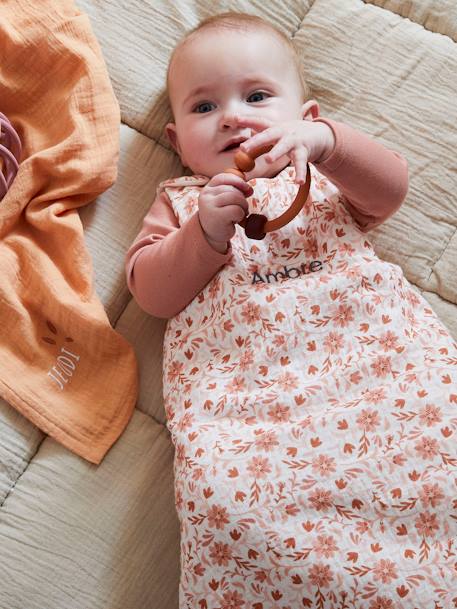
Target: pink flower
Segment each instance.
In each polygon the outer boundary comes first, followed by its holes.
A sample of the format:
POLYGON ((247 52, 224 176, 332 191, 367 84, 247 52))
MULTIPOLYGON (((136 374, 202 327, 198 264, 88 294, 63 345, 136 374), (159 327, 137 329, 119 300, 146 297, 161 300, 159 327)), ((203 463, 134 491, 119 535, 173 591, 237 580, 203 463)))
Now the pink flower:
POLYGON ((336 332, 329 332, 324 341, 323 344, 326 351, 332 354, 336 353, 343 347, 344 343, 344 338, 343 334, 340 334, 336 332))
POLYGON ((246 604, 238 592, 236 590, 234 591, 227 592, 223 594, 223 598, 220 609, 237 609, 244 606, 246 604))
POLYGON ((308 501, 310 502, 314 509, 319 510, 326 511, 332 507, 332 495, 331 491, 326 490, 317 488, 312 491, 309 495, 308 501))
POLYGON ((359 427, 366 432, 373 432, 378 425, 379 427, 380 423, 379 414, 377 410, 363 409, 360 414, 357 418, 356 421, 359 427))
POLYGON ((261 311, 260 305, 256 304, 252 302, 247 302, 242 308, 241 313, 242 319, 243 317, 243 322, 248 325, 253 325, 256 321, 260 320, 260 309, 261 311))
POLYGON ((445 497, 437 483, 433 484, 434 485, 424 484, 422 488, 418 493, 422 503, 424 507, 432 506, 433 508, 438 506, 442 501, 445 497))
POLYGON ((354 315, 352 307, 342 304, 337 307, 336 311, 332 317, 333 322, 338 326, 343 328, 349 326, 349 323, 354 320, 354 315))
POLYGON ((227 516, 227 511, 225 507, 215 504, 208 510, 207 516, 208 520, 208 525, 217 529, 223 529, 225 525, 229 523, 227 516))
POLYGON ((271 473, 272 469, 271 469, 269 461, 267 458, 258 457, 254 457, 248 462, 247 470, 256 478, 262 479, 266 477, 266 474, 271 473))
POLYGON ((334 553, 338 551, 338 548, 333 537, 334 536, 318 535, 318 536, 313 545, 314 550, 320 559, 323 555, 326 558, 331 558, 334 553))
POLYGON ((438 455, 438 442, 436 439, 424 436, 415 444, 415 449, 424 460, 432 460, 434 456, 438 455))
POLYGON ((210 557, 214 563, 220 566, 228 566, 228 561, 232 558, 232 553, 229 545, 227 544, 215 542, 210 549, 210 557))
POLYGON ((333 573, 330 567, 330 565, 326 565, 322 563, 317 563, 310 568, 308 572, 309 579, 313 585, 321 587, 329 587, 330 583, 333 579, 333 573))
POLYGON ((265 432, 255 440, 255 445, 258 450, 263 450, 267 452, 271 451, 273 447, 279 445, 277 438, 276 432, 272 430, 265 432))
POLYGON ((426 404, 420 411, 420 415, 419 417, 423 425, 430 427, 437 423, 442 422, 441 409, 433 404, 426 404))
POLYGON ((388 356, 378 356, 375 360, 370 366, 374 371, 375 376, 378 377, 385 378, 388 374, 392 372, 391 363, 391 358, 388 356))
POLYGON ((398 577, 396 570, 396 564, 388 559, 381 559, 375 566, 373 570, 375 581, 380 579, 383 583, 387 583, 389 584, 392 579, 397 579, 398 577))
POLYGON ((398 336, 389 330, 384 334, 379 337, 378 341, 381 346, 385 352, 391 350, 395 350, 398 346, 398 336))
POLYGON ((425 537, 430 537, 434 536, 436 532, 439 528, 439 524, 436 520, 437 517, 435 513, 421 512, 415 522, 415 526, 420 534, 425 537))
POLYGON ((275 404, 267 413, 268 418, 272 421, 277 423, 289 421, 290 417, 290 408, 291 407, 279 404, 275 404))
POLYGON ((313 459, 312 464, 312 468, 314 472, 318 472, 322 476, 328 476, 336 470, 335 463, 335 459, 322 454, 313 459))

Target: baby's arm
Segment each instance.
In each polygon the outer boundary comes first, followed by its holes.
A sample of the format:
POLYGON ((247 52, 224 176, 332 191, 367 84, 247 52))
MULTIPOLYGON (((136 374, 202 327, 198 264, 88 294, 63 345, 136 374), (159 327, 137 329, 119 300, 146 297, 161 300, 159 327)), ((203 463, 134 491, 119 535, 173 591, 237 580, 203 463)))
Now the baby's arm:
POLYGON ((231 255, 230 247, 224 254, 218 252, 209 244, 200 224, 198 212, 180 227, 179 226, 166 193, 162 192, 154 202, 150 210, 144 219, 142 229, 129 249, 126 256, 126 266, 127 282, 130 290, 141 308, 153 316, 169 319, 183 309, 201 290, 211 279, 223 264, 227 262, 231 255))
POLYGON ((313 120, 324 122, 334 131, 336 145, 330 155, 322 163, 315 163, 316 168, 336 185, 348 201, 345 205, 363 232, 370 230, 382 223, 397 211, 406 196, 408 188, 408 168, 406 160, 398 153, 388 149, 368 136, 340 122, 320 117, 313 120))

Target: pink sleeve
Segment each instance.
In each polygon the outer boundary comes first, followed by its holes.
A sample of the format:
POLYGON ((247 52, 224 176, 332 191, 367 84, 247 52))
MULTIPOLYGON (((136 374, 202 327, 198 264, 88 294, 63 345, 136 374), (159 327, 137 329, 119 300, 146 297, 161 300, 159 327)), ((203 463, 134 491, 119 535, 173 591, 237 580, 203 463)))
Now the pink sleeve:
POLYGON ((167 195, 162 192, 154 202, 150 210, 144 219, 142 228, 126 255, 126 271, 128 287, 141 308, 155 317, 169 318, 180 312, 203 288, 212 278, 222 265, 226 263, 231 256, 231 248, 224 255, 213 249, 207 241, 200 224, 197 212, 180 227, 176 219, 167 195))
POLYGON ((396 212, 406 197, 408 186, 408 168, 406 160, 398 153, 388 149, 368 136, 342 123, 326 118, 320 117, 314 120, 326 123, 334 132, 336 143, 334 150, 324 162, 314 164, 316 168, 337 186, 346 199, 345 205, 362 231, 366 232, 382 223, 396 212))

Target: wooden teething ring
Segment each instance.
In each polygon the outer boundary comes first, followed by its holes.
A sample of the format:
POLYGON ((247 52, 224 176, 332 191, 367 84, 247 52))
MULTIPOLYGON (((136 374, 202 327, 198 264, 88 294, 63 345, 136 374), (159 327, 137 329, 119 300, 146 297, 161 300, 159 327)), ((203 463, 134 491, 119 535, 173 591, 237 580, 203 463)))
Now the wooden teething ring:
MULTIPOLYGON (((239 224, 243 227, 248 238, 261 240, 265 237, 266 233, 280 229, 290 222, 302 209, 308 197, 310 188, 311 178, 309 163, 307 165, 307 174, 305 184, 300 185, 299 189, 295 198, 290 207, 282 214, 275 219, 269 220, 263 214, 251 214, 246 216, 239 224)), ((246 180, 245 172, 251 171, 255 165, 255 159, 259 156, 271 150, 273 146, 269 145, 260 147, 248 154, 240 150, 235 155, 234 160, 237 168, 230 168, 225 170, 226 173, 231 173, 240 177, 244 180, 246 180)))

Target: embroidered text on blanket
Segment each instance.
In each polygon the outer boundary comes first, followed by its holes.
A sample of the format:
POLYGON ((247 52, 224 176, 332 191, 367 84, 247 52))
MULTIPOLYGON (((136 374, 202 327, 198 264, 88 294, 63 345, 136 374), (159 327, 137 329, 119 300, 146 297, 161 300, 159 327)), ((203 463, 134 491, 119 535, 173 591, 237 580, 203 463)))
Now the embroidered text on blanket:
POLYGON ((284 265, 283 267, 284 271, 271 272, 265 273, 265 280, 259 272, 254 272, 253 277, 252 284, 263 282, 264 283, 270 283, 270 277, 273 277, 274 281, 277 281, 281 279, 292 278, 297 278, 304 275, 321 270, 323 265, 322 261, 314 260, 309 263, 302 263, 299 268, 295 267, 289 268, 284 265), (278 275, 282 276, 278 279, 278 275))

